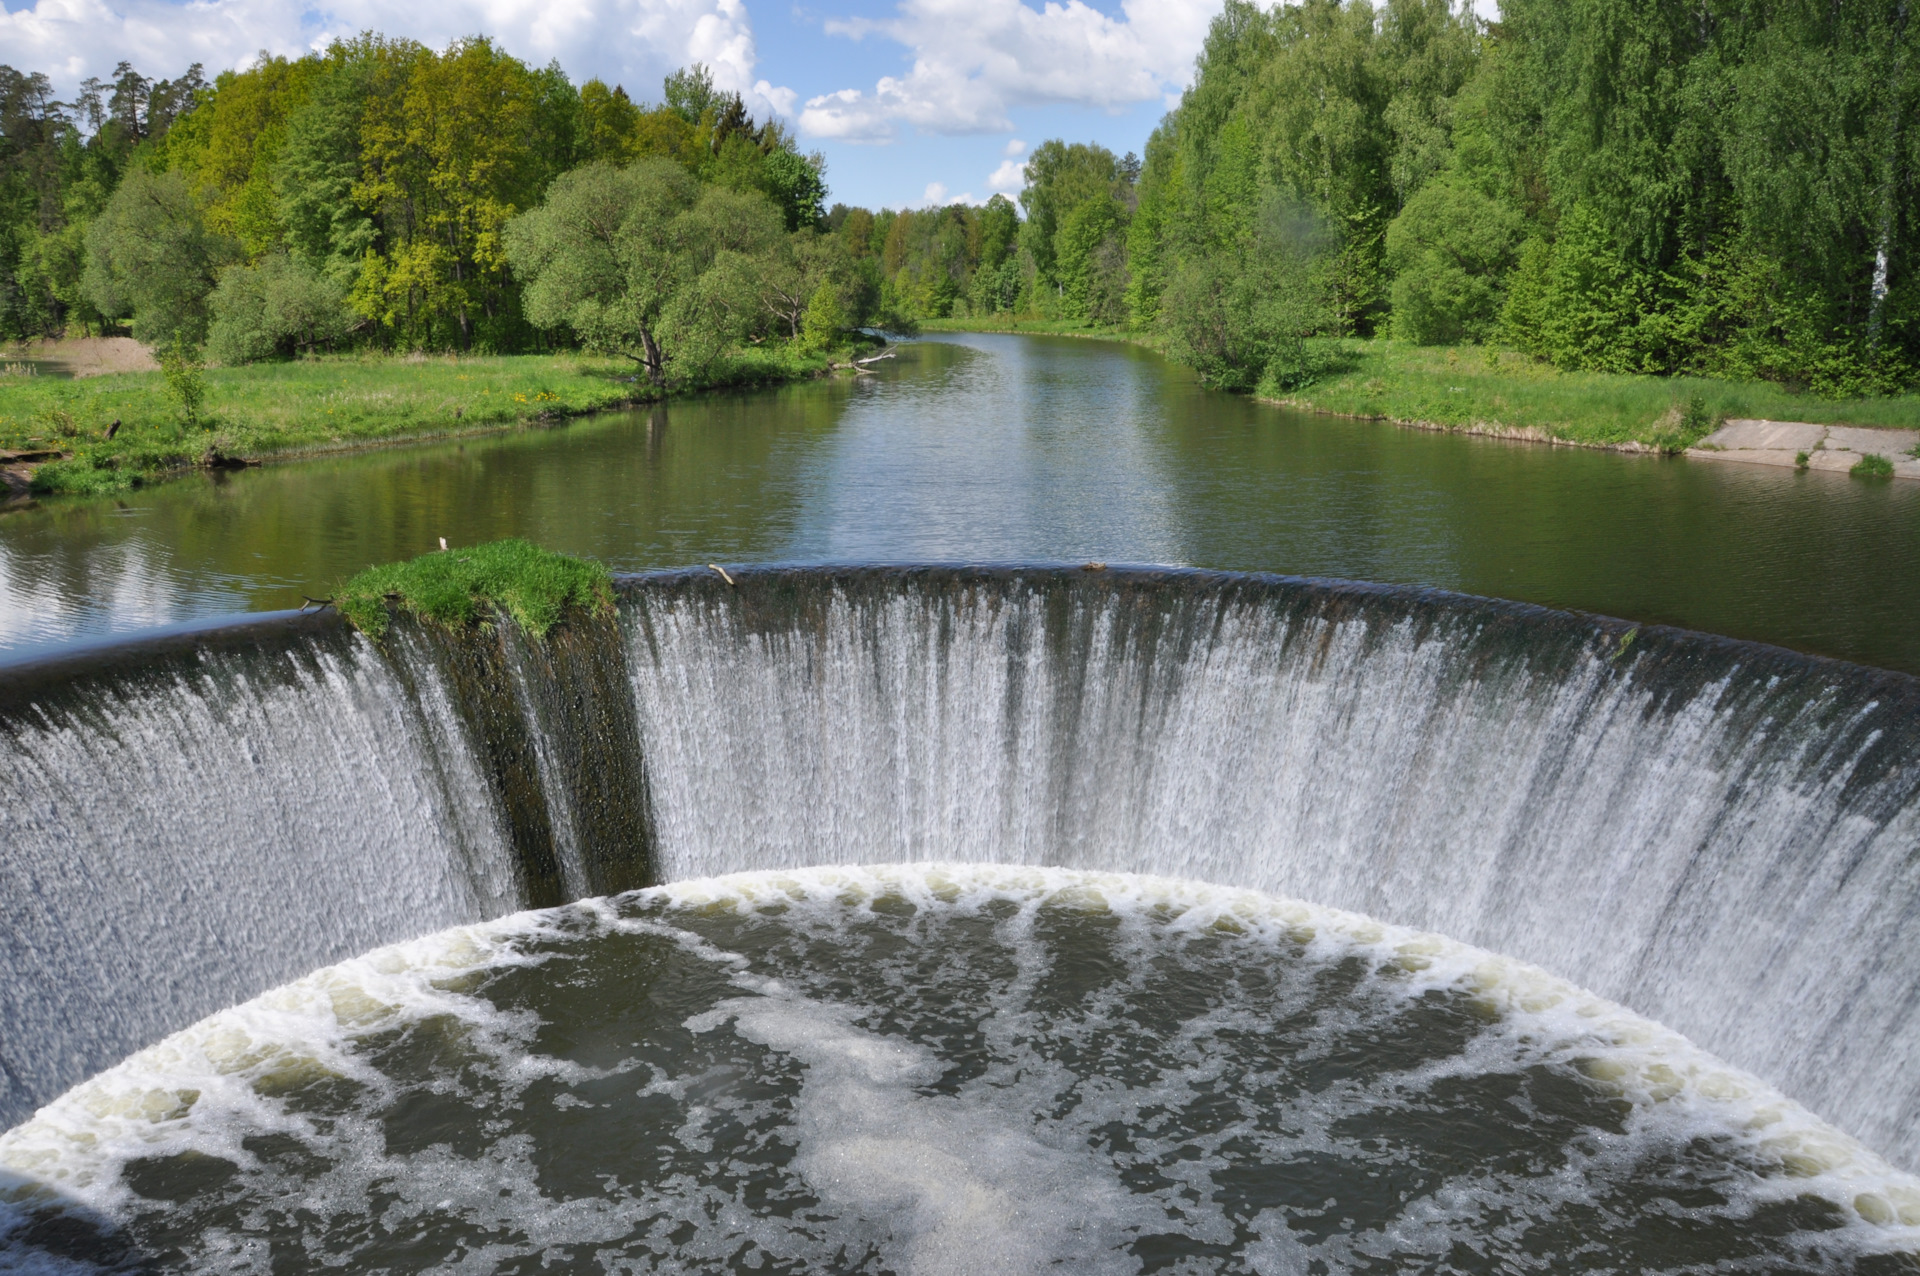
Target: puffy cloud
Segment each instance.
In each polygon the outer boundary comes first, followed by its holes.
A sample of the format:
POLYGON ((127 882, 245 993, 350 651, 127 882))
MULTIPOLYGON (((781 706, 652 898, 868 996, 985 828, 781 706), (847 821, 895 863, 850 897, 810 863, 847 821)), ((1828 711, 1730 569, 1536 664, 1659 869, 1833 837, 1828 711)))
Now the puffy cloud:
POLYGON ((903 210, 924 210, 944 208, 957 204, 963 204, 979 207, 987 202, 971 192, 964 192, 956 195, 949 193, 949 188, 945 182, 934 181, 927 184, 920 198, 896 204, 888 203, 883 206, 903 210))
POLYGON ((249 64, 259 51, 291 57, 364 30, 417 39, 436 47, 475 33, 491 33, 507 51, 537 65, 557 58, 570 75, 624 83, 637 99, 656 98, 662 75, 693 60, 709 63, 719 86, 742 93, 756 110, 792 113, 796 95, 752 76, 758 59, 744 0, 446 0, 430 5, 398 7, 377 0, 192 0, 37 0, 32 6, 0 14, 0 46, 10 64, 47 71, 63 94, 89 76, 108 77, 117 61, 128 60, 145 74, 170 77, 199 61, 210 73, 249 64))
POLYGON ((1010 127, 1007 112, 1012 106, 1070 104, 1115 110, 1161 97, 1185 84, 1220 0, 1124 0, 1121 17, 1110 17, 1080 0, 1049 1, 1037 10, 1018 0, 902 0, 893 19, 828 23, 828 31, 860 40, 875 34, 901 43, 914 51, 914 65, 906 77, 882 77, 871 93, 850 89, 811 99, 799 118, 802 129, 815 135, 853 141, 880 141, 892 137, 900 124, 940 133, 990 132, 1010 127))
POLYGON ((810 99, 799 117, 799 127, 811 136, 855 142, 883 140, 892 134, 892 125, 879 105, 857 90, 848 89, 810 99))
POLYGON ((1013 159, 1006 159, 987 177, 987 183, 990 189, 1010 196, 1018 194, 1027 184, 1026 163, 1013 159))

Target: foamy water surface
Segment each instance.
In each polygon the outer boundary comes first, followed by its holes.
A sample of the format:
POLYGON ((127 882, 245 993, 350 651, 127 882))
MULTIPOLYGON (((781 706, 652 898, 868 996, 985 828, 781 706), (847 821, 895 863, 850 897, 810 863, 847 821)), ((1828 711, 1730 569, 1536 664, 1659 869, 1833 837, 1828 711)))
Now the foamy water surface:
POLYGON ((1642 1018, 1525 965, 1438 937, 1303 903, 1175 879, 939 864, 753 873, 698 880, 442 932, 324 969, 196 1024, 72 1090, 0 1138, 0 1270, 80 1271, 143 1265, 193 1271, 768 1271, 901 1272, 1902 1271, 1920 1249, 1920 1184, 1768 1087, 1642 1018))

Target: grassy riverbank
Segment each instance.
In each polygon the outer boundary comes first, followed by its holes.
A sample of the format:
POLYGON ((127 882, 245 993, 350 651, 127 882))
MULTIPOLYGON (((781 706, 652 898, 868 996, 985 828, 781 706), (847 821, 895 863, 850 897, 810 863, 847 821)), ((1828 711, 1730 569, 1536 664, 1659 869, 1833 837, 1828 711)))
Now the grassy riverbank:
MULTIPOLYGON (((1791 392, 1773 383, 1562 371, 1518 353, 1475 347, 1425 347, 1383 339, 1316 342, 1328 369, 1305 389, 1261 394, 1265 401, 1324 413, 1432 428, 1596 446, 1676 450, 1692 444, 1728 418, 1743 418, 1904 429, 1920 428, 1920 395, 1834 401, 1791 392)), ((1153 335, 1068 321, 995 318, 922 321, 926 332, 1012 332, 1124 340, 1158 348, 1153 335)))
MULTIPOLYGON (((400 357, 368 354, 206 370, 202 427, 189 426, 160 372, 126 373, 73 380, 27 377, 0 380, 0 450, 68 454, 36 466, 31 485, 40 492, 98 492, 118 490, 182 469, 537 424, 657 398, 657 392, 635 380, 631 361, 578 355, 400 357)), ((670 394, 778 383, 825 373, 828 359, 769 347, 741 352, 700 383, 673 386, 670 394)))
POLYGON ((1520 354, 1473 347, 1424 347, 1384 340, 1340 342, 1330 371, 1305 389, 1272 396, 1273 401, 1324 412, 1431 427, 1556 440, 1592 446, 1643 446, 1667 451, 1692 444, 1726 418, 1745 418, 1909 429, 1920 425, 1920 395, 1838 401, 1793 393, 1773 383, 1561 371, 1520 354))
POLYGON ((1158 348, 1158 341, 1150 334, 1092 324, 1077 320, 991 316, 986 318, 918 320, 918 328, 924 332, 970 332, 1068 336, 1093 339, 1126 341, 1158 348))

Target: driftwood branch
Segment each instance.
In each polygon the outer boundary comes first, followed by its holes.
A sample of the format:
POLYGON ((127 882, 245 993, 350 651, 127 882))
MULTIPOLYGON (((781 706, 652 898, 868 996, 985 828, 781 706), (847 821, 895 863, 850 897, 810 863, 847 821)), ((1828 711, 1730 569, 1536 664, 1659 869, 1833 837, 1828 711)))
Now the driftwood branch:
POLYGON ((716 564, 709 563, 707 566, 716 573, 731 587, 736 585, 734 579, 722 568, 716 564))
POLYGON ((848 370, 861 374, 870 374, 867 365, 886 359, 894 358, 896 351, 889 349, 881 353, 864 358, 857 358, 847 363, 829 362, 829 370, 848 370))
POLYGON ((304 613, 310 605, 320 609, 330 605, 334 605, 335 600, 331 598, 318 599, 303 595, 304 602, 299 611, 304 613))

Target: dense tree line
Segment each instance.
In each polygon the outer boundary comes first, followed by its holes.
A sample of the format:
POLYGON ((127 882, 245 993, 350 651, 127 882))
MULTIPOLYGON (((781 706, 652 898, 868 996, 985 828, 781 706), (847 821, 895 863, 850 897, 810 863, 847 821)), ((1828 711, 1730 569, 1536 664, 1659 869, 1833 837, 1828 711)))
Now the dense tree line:
POLYGON ((838 318, 854 323, 864 298, 849 262, 794 264, 809 251, 792 240, 823 241, 823 162, 800 152, 777 122, 758 123, 699 66, 668 76, 660 103, 646 106, 596 80, 575 88, 556 65, 533 69, 477 38, 438 52, 414 42, 367 35, 297 60, 270 58, 207 83, 197 67, 176 81, 149 81, 124 64, 111 85, 88 81, 74 104, 54 101, 47 78, 0 67, 0 332, 16 337, 126 325, 143 342, 207 347, 225 363, 357 342, 391 348, 518 350, 603 334, 529 295, 535 273, 517 268, 514 244, 536 257, 531 236, 514 230, 566 177, 603 184, 624 171, 671 182, 685 204, 695 189, 726 199, 736 225, 753 227, 764 270, 731 272, 754 295, 731 300, 738 321, 722 326, 739 340, 802 324, 769 285, 808 286, 801 313, 831 274, 838 318))
POLYGON ((1001 194, 982 205, 878 212, 835 204, 826 222, 860 264, 874 293, 877 313, 900 318, 938 318, 1013 313, 1084 319, 1113 325, 1127 321, 1127 235, 1141 163, 1131 154, 1119 159, 1103 147, 1054 140, 1037 147, 1027 165, 1028 183, 1016 205, 1001 194))
POLYGON ((1094 147, 1049 143, 1035 151, 1017 233, 989 232, 1011 209, 949 209, 876 218, 836 209, 838 226, 881 262, 888 295, 912 314, 1010 310, 1161 330, 1172 349, 1218 385, 1286 387, 1316 374, 1316 336, 1387 335, 1423 343, 1489 342, 1519 349, 1566 368, 1767 378, 1834 394, 1899 391, 1920 379, 1920 126, 1920 43, 1904 0, 1509 0, 1493 24, 1443 0, 1306 0, 1269 9, 1229 0, 1208 37, 1193 85, 1150 138, 1141 167, 1094 147))
POLYGON ((43 77, 0 68, 0 330, 16 335, 125 323, 143 340, 208 344, 228 362, 356 341, 394 348, 524 349, 579 340, 625 351, 657 379, 672 358, 691 368, 730 340, 821 342, 850 326, 933 316, 1020 313, 1153 330, 1215 385, 1285 389, 1317 374, 1333 335, 1508 345, 1565 368, 1761 377, 1832 393, 1893 392, 1920 379, 1919 56, 1905 0, 1506 0, 1495 24, 1445 0, 1306 0, 1273 8, 1229 0, 1210 31, 1192 86, 1151 136, 1143 159, 1053 140, 1033 151, 1020 199, 913 211, 823 210, 822 165, 694 67, 668 78, 658 105, 515 61, 481 38, 442 51, 368 35, 299 60, 265 59, 246 72, 151 82, 126 66, 60 104, 43 77))

